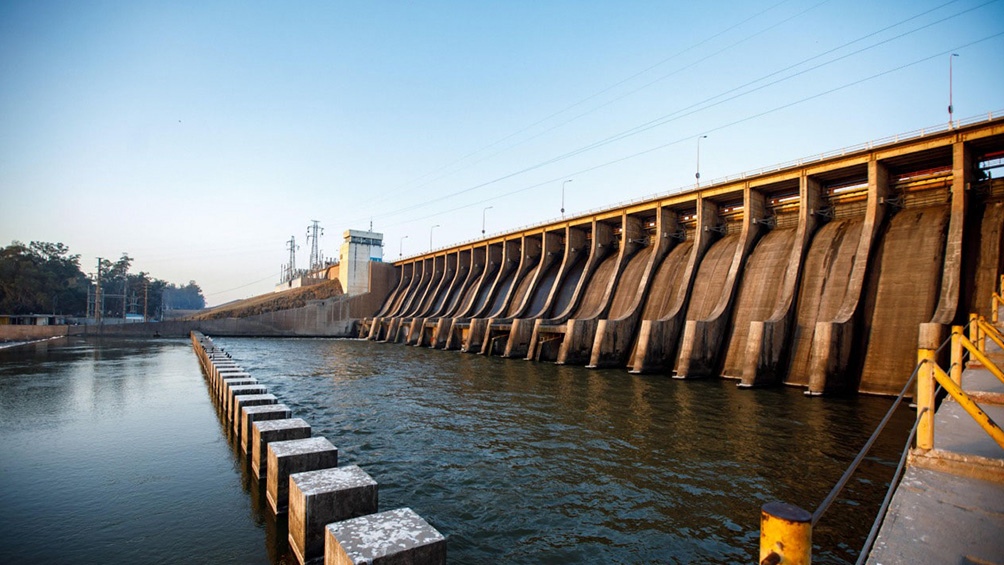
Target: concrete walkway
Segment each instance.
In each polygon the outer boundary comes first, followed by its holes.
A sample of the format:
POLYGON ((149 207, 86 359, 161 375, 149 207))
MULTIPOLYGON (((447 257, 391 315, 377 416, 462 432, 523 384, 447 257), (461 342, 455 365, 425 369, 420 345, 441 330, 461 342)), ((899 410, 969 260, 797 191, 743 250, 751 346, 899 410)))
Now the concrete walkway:
MULTIPOLYGON (((949 398, 942 403, 935 416, 935 449, 925 454, 912 453, 907 469, 895 494, 867 563, 887 565, 902 564, 999 564, 1004 565, 1004 451, 958 404, 949 398)), ((968 367, 962 375, 963 388, 998 425, 1004 424, 1004 385, 985 368, 968 367)), ((988 340, 987 344, 993 360, 1004 368, 1004 354, 988 340)))

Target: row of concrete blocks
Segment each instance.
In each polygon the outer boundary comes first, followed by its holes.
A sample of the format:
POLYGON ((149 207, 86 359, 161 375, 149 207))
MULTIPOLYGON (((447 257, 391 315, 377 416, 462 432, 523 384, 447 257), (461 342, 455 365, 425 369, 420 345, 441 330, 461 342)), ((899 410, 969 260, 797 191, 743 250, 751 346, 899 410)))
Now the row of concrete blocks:
POLYGON ((286 405, 282 404, 208 337, 192 331, 191 340, 204 370, 214 402, 218 405, 226 423, 230 425, 242 453, 250 458, 251 473, 259 481, 266 480, 266 501, 275 515, 288 512, 288 536, 291 549, 300 563, 319 562, 322 556, 324 565, 349 565, 390 563, 439 564, 446 562, 446 538, 408 507, 378 514, 378 484, 358 466, 338 467, 338 449, 325 437, 311 437, 311 426, 302 419, 294 418, 286 405))

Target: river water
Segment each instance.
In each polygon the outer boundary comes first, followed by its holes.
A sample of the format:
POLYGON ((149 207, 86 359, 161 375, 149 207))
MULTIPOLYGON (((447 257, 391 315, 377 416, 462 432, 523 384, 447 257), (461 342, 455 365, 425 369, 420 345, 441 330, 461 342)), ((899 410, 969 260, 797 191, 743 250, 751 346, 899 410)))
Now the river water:
MULTIPOLYGON (((354 340, 216 338, 218 343, 298 416, 340 448, 339 465, 358 464, 379 482, 380 510, 409 506, 447 536, 450 563, 755 563, 761 504, 779 499, 814 511, 887 410, 891 400, 877 397, 806 398, 798 388, 738 390, 733 381, 714 379, 690 381, 503 359, 354 340)), ((212 405, 189 341, 119 342, 70 340, 0 351, 0 563, 102 562, 290 563, 283 522, 272 518, 212 405)), ((852 563, 875 515, 914 417, 902 408, 841 497, 816 527, 814 563, 852 563)))

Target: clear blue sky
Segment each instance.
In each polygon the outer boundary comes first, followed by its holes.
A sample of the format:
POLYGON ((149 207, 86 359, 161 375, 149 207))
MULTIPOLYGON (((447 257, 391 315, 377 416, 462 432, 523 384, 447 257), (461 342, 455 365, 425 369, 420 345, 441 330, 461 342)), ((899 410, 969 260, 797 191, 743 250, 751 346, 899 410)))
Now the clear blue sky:
POLYGON ((91 273, 97 256, 115 259, 124 251, 135 258, 134 268, 173 282, 198 281, 211 305, 269 291, 277 280, 290 234, 301 244, 298 265, 307 263, 306 226, 317 219, 326 230, 320 244, 327 255, 337 255, 342 230, 369 228, 384 233, 387 260, 410 254, 428 250, 431 225, 436 248, 480 236, 484 209, 489 234, 559 217, 562 179, 568 179, 565 208, 571 214, 693 184, 698 136, 705 133, 700 158, 702 181, 947 122, 949 53, 954 52, 954 114, 961 119, 1004 109, 1004 0, 877 2, 873 0, 421 2, 5 2, 0 3, 0 244, 36 240, 65 242, 91 273), (607 142, 646 123, 645 130, 607 142))

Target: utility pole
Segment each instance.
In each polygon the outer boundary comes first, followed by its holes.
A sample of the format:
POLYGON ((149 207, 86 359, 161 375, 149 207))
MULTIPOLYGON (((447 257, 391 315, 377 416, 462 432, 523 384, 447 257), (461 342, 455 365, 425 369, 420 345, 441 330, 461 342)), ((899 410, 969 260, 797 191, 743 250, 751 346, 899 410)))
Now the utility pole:
POLYGON ((128 285, 128 281, 127 274, 123 272, 123 284, 122 307, 122 319, 126 321, 127 315, 127 307, 128 285))
POLYGON ((948 113, 949 117, 948 124, 950 130, 954 127, 953 116, 954 109, 953 106, 953 88, 952 65, 953 58, 958 57, 958 53, 952 53, 949 58, 949 98, 948 113))
POLYGON ((102 257, 97 257, 97 279, 95 293, 95 321, 99 324, 101 323, 103 298, 101 290, 101 277, 102 257))
POLYGON ((311 244, 311 251, 308 269, 312 271, 319 269, 322 265, 321 252, 319 248, 319 235, 323 235, 323 228, 320 228, 318 220, 311 220, 312 224, 307 229, 307 239, 311 244))
POLYGON ((149 281, 144 280, 144 304, 143 317, 144 323, 148 321, 148 315, 149 281))
POLYGON ((286 279, 286 282, 291 281, 295 278, 296 274, 295 261, 295 254, 298 247, 295 243, 295 236, 291 236, 290 240, 287 243, 287 249, 290 253, 288 266, 288 271, 286 279))

